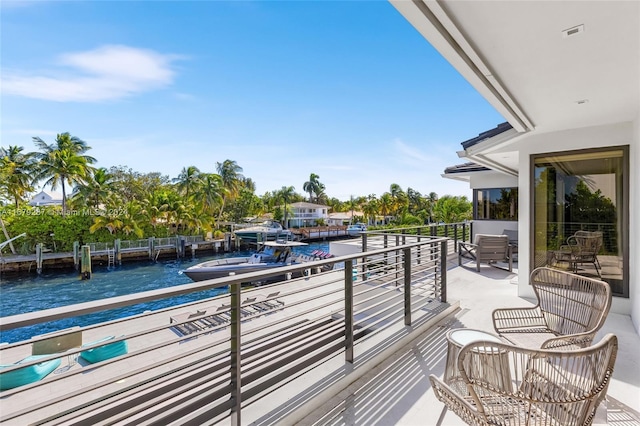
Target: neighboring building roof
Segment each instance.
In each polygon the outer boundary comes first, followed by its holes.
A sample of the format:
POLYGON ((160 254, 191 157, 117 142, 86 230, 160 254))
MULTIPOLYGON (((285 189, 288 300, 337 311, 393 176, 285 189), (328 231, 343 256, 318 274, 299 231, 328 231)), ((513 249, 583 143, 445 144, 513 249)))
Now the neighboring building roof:
POLYGON ((298 208, 329 208, 329 206, 316 204, 307 202, 296 202, 291 204, 291 207, 298 208))
POLYGON ((478 136, 468 140, 461 142, 461 144, 465 150, 485 140, 489 139, 493 137, 509 130, 513 129, 512 125, 508 121, 500 124, 494 128, 479 134, 478 136))
POLYGON ((490 171, 491 169, 487 167, 471 162, 466 163, 452 166, 446 168, 444 172, 445 174, 466 173, 473 172, 490 171))
POLYGON ((38 193, 32 197, 28 204, 32 206, 36 206, 41 205, 39 206, 50 205, 61 205, 63 197, 61 193, 50 191, 45 191, 43 190, 38 193))
MULTIPOLYGON (((350 210, 346 212, 337 212, 329 214, 329 218, 331 219, 338 220, 348 220, 352 219, 352 215, 350 210)), ((354 211, 353 214, 354 217, 363 217, 365 213, 358 211, 354 211)))

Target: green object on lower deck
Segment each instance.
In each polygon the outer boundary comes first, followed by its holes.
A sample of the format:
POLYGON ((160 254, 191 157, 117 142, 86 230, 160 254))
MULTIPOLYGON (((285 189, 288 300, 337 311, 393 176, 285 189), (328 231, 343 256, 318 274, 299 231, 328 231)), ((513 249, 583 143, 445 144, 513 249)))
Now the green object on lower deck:
MULTIPOLYGON (((0 373, 0 390, 7 390, 35 382, 41 380, 53 371, 60 365, 61 361, 60 359, 53 359, 8 372, 0 373)), ((0 370, 11 367, 17 364, 23 364, 42 358, 50 356, 51 355, 33 355, 19 361, 15 364, 5 365, 0 365, 0 370)))
MULTIPOLYGON (((126 340, 122 340, 113 343, 109 343, 102 346, 92 348, 80 353, 80 357, 90 363, 96 363, 128 353, 128 345, 126 340)), ((97 341, 85 344, 82 346, 92 346, 104 342, 115 339, 115 336, 110 336, 97 341)))

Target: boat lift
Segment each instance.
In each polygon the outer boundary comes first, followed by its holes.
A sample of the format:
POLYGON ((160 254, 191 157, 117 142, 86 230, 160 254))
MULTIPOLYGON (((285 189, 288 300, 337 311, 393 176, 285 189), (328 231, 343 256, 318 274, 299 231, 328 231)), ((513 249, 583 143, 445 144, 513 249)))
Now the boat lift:
POLYGON ((0 244, 0 255, 1 257, 2 250, 5 246, 9 245, 12 241, 19 239, 18 238, 26 236, 26 233, 22 233, 15 237, 8 239, 8 240, 1 243, 0 244))

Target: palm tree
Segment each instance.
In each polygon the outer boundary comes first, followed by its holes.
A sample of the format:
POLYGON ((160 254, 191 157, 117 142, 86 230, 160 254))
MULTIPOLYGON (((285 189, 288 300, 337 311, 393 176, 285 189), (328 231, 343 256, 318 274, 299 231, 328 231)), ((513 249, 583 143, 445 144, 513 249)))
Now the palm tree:
POLYGON ((387 222, 387 217, 391 211, 393 207, 393 199, 390 193, 386 192, 380 197, 378 202, 379 210, 382 215, 384 219, 385 225, 387 222))
POLYGON ((85 180, 92 169, 90 165, 97 161, 93 157, 83 154, 91 148, 85 142, 78 138, 70 135, 68 132, 57 135, 55 143, 50 145, 45 143, 40 137, 34 137, 33 140, 37 148, 43 152, 35 153, 35 157, 38 161, 37 166, 37 170, 34 181, 45 180, 44 186, 50 185, 52 189, 56 189, 58 184, 61 184, 63 200, 62 201, 62 214, 66 215, 66 182, 70 185, 81 183, 85 180))
POLYGON ((10 146, 8 148, 0 147, 0 184, 4 192, 13 199, 16 208, 18 208, 19 203, 27 193, 33 190, 31 175, 34 171, 34 153, 22 153, 24 147, 10 146))
POLYGON ((142 214, 148 222, 150 222, 154 229, 160 222, 166 223, 168 214, 169 204, 169 200, 165 190, 161 189, 148 193, 141 202, 142 208, 142 214))
POLYGON ((363 212, 367 218, 367 224, 371 226, 372 222, 371 220, 373 217, 373 222, 375 225, 375 217, 378 211, 378 201, 374 194, 370 194, 367 198, 366 202, 363 206, 363 212))
POLYGON ((309 202, 313 202, 313 198, 312 196, 315 192, 316 196, 316 203, 323 192, 325 188, 324 184, 320 183, 319 179, 319 175, 311 172, 309 180, 303 184, 303 190, 309 193, 309 202))
POLYGON ((212 213, 214 208, 222 203, 224 190, 222 184, 222 179, 220 175, 212 173, 209 173, 201 175, 201 184, 198 190, 197 194, 203 205, 206 210, 212 213))
POLYGON ((295 188, 292 186, 283 186, 278 192, 278 198, 283 201, 284 205, 284 214, 283 225, 286 229, 287 225, 287 218, 288 212, 287 207, 287 203, 290 203, 295 195, 295 188))
POLYGON ((455 196, 445 195, 437 201, 434 211, 436 220, 446 223, 452 223, 461 222, 472 218, 472 203, 464 196, 455 196))
POLYGON ((98 168, 91 174, 87 178, 85 182, 79 183, 73 191, 72 196, 76 199, 87 205, 97 208, 100 204, 104 204, 107 199, 113 192, 113 175, 110 174, 106 168, 98 168))
POLYGON ((216 169, 221 178, 222 184, 224 191, 218 220, 221 220, 227 199, 235 197, 239 188, 239 182, 245 177, 241 174, 243 170, 235 161, 227 159, 222 163, 216 162, 216 169))
POLYGON ((398 184, 393 183, 390 187, 390 194, 393 201, 393 210, 395 215, 399 216, 406 207, 408 203, 407 196, 406 194, 398 184))
POLYGON ((428 196, 426 197, 429 220, 429 223, 432 223, 434 220, 434 209, 436 204, 438 200, 438 194, 434 192, 430 192, 428 196))
POLYGON ((183 194, 185 200, 188 200, 190 195, 196 192, 201 184, 201 176, 200 171, 197 167, 193 166, 189 166, 182 169, 182 170, 178 177, 173 179, 174 184, 175 183, 179 193, 183 194))
POLYGON ((254 181, 250 178, 244 178, 242 181, 242 186, 247 189, 252 193, 255 193, 256 187, 256 185, 254 181))
POLYGON ((356 198, 355 199, 353 195, 351 195, 349 201, 345 202, 346 207, 350 210, 351 214, 349 222, 349 224, 352 224, 354 215, 354 211, 355 209, 358 205, 356 198))

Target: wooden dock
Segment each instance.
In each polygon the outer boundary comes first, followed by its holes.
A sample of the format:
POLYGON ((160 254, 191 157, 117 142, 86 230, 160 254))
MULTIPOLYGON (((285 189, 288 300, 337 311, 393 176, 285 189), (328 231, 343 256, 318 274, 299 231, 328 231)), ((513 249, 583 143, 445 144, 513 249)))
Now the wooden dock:
POLYGON ((294 228, 289 230, 296 236, 297 240, 302 241, 324 240, 328 239, 345 237, 349 235, 347 231, 347 226, 322 226, 318 227, 294 228))
MULTIPOLYGON (((235 240, 230 238, 220 240, 196 241, 187 242, 183 240, 176 240, 176 242, 163 241, 159 239, 162 244, 150 244, 144 246, 120 248, 117 254, 114 248, 99 249, 91 251, 91 264, 95 266, 111 266, 117 263, 147 261, 154 261, 160 259, 165 259, 189 257, 195 257, 196 253, 200 255, 210 255, 235 250, 235 240)), ((42 254, 16 255, 1 255, 0 260, 0 274, 26 273, 57 269, 79 269, 79 256, 73 252, 65 252, 55 253, 47 252, 42 254)))

